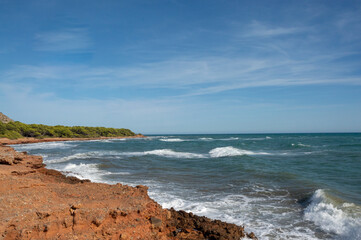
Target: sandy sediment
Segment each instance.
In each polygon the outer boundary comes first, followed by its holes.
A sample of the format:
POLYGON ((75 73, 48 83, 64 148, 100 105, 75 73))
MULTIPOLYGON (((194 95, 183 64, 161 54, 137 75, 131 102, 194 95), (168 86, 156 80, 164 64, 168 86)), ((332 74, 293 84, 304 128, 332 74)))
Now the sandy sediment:
POLYGON ((245 237, 256 239, 253 233, 247 234, 243 227, 194 215, 183 211, 176 211, 172 209, 164 209, 147 195, 147 186, 132 187, 120 184, 113 185, 98 183, 93 183, 88 180, 80 180, 74 177, 67 177, 58 171, 46 169, 41 156, 30 156, 25 152, 18 152, 5 144, 42 142, 53 141, 58 139, 24 139, 14 140, 0 139, 0 240, 13 239, 195 239, 238 239, 245 237))

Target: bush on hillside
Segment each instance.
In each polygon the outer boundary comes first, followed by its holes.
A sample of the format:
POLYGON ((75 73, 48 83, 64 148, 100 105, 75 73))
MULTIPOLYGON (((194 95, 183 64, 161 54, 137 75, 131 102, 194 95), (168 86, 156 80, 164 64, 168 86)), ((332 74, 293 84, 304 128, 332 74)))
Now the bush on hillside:
POLYGON ((0 138, 3 137, 13 139, 24 137, 45 138, 57 137, 64 138, 85 138, 108 137, 113 137, 134 136, 135 134, 131 130, 122 128, 120 129, 115 128, 95 127, 91 127, 75 126, 71 127, 58 125, 56 126, 50 126, 39 124, 26 124, 16 121, 17 122, 4 123, 0 122, 0 138))

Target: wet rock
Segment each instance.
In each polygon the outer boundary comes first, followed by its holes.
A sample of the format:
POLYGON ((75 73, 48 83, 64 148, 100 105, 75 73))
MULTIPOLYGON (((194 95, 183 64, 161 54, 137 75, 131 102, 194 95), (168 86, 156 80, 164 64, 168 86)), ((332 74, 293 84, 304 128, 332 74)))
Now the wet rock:
POLYGON ((183 236, 187 235, 188 229, 194 229, 201 233, 203 237, 202 239, 231 239, 238 240, 246 235, 243 227, 233 224, 227 223, 217 220, 212 220, 208 218, 195 215, 188 213, 184 211, 175 211, 174 209, 170 209, 172 214, 172 218, 168 222, 168 226, 173 226, 177 229, 174 233, 178 236, 181 232, 183 236))
POLYGON ((253 232, 250 233, 249 234, 248 232, 247 237, 251 239, 258 240, 258 239, 253 232))

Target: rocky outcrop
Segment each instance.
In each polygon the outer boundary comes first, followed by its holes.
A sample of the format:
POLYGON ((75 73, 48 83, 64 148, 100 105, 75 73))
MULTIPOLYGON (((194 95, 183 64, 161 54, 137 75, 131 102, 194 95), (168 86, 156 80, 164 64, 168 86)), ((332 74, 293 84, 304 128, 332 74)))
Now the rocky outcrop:
POLYGON ((0 122, 6 123, 13 122, 15 121, 11 119, 5 115, 1 112, 0 113, 0 122))
POLYGON ((0 145, 4 145, 21 144, 33 143, 48 142, 70 141, 76 141, 93 140, 110 139, 114 139, 133 138, 145 138, 145 136, 141 134, 138 134, 134 136, 116 137, 108 137, 88 138, 37 138, 27 137, 15 139, 0 138, 0 145))
POLYGON ((112 185, 97 183, 93 183, 88 180, 80 180, 74 177, 67 177, 57 171, 46 169, 40 156, 31 156, 24 152, 20 153, 7 146, 0 146, 0 157, 1 161, 0 168, 0 240, 15 239, 165 239, 239 239, 246 236, 256 239, 254 235, 246 233, 243 227, 201 217, 182 211, 168 210, 163 208, 148 196, 146 186, 132 187, 120 184, 112 185))
POLYGON ((183 211, 177 211, 172 208, 170 211, 173 217, 168 220, 169 225, 176 229, 172 232, 173 236, 177 237, 181 239, 195 239, 193 240, 202 239, 216 239, 225 240, 229 239, 236 240, 246 237, 250 238, 254 235, 245 233, 244 228, 236 225, 227 223, 217 220, 212 220, 208 218, 199 216, 183 211), (196 231, 192 233, 192 230, 196 230, 196 231))

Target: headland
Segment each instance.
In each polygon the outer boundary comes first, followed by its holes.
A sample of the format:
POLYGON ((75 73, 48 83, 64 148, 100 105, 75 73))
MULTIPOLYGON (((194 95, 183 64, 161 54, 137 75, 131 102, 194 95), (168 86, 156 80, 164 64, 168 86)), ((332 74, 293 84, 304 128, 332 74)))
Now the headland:
MULTIPOLYGON (((164 209, 147 195, 147 186, 130 187, 119 183, 114 185, 93 182, 72 177, 68 177, 57 171, 45 168, 42 157, 29 155, 25 152, 19 152, 5 145, 57 141, 94 140, 89 138, 62 138, 58 139, 54 138, 46 139, 25 138, 12 140, 2 138, 0 142, 0 210, 0 239, 152 239, 235 239, 246 238, 257 239, 253 233, 245 233, 244 227, 194 215, 183 211, 177 211, 173 209, 164 209)), ((145 137, 141 135, 132 137, 145 137)))

